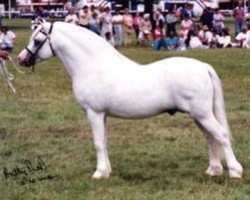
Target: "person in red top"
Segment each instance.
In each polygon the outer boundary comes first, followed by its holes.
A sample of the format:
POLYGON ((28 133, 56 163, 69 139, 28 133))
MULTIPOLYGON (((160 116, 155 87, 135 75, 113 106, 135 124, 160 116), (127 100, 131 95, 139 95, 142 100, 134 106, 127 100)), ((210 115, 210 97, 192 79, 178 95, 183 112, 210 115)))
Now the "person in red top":
POLYGON ((157 26, 153 31, 152 36, 153 34, 153 39, 152 46, 154 51, 158 51, 162 48, 160 47, 166 48, 165 35, 162 28, 159 26, 157 26))
POLYGON ((153 36, 153 40, 162 39, 160 38, 164 37, 164 34, 162 28, 160 26, 156 26, 158 27, 155 27, 152 34, 153 36))

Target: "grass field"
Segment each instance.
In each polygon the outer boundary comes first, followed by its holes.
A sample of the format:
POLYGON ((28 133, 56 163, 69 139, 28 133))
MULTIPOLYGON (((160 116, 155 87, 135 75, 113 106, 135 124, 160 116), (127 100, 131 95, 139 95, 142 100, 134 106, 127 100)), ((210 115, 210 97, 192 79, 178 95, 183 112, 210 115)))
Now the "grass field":
MULTIPOLYGON (((144 200, 250 200, 250 194, 250 67, 250 51, 243 49, 208 50, 189 50, 185 52, 166 52, 154 53, 149 49, 144 49, 133 46, 119 50, 124 54, 140 63, 147 63, 168 57, 178 56, 193 57, 209 63, 214 66, 223 83, 228 117, 234 138, 233 143, 236 155, 245 169, 243 178, 239 180, 230 180, 226 168, 224 174, 220 177, 209 177, 204 174, 208 164, 207 146, 203 136, 200 131, 186 114, 178 114, 172 117, 166 114, 145 120, 125 120, 109 118, 108 123, 108 139, 109 151, 113 172, 109 179, 99 180, 93 180, 91 176, 95 169, 96 159, 89 126, 85 115, 75 101, 72 94, 70 81, 61 63, 55 58, 37 65, 34 74, 27 70, 25 75, 18 74, 12 67, 11 70, 15 76, 14 83, 18 92, 14 95, 10 93, 3 79, 1 80, 0 115, 0 200, 28 200, 32 199, 65 200, 125 200, 129 199, 144 200)), ((25 20, 4 21, 11 26, 17 37, 13 57, 26 45, 30 34, 29 21, 25 20)))

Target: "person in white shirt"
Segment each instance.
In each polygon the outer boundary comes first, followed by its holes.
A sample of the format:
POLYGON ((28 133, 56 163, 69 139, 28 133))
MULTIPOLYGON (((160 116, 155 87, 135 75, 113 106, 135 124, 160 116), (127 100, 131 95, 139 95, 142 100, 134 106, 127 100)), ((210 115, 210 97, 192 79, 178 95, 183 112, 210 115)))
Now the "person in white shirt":
POLYGON ((213 26, 217 33, 217 34, 221 34, 222 30, 225 26, 224 25, 224 17, 221 12, 220 12, 218 8, 216 8, 214 13, 213 16, 213 26))
POLYGON ((248 28, 249 27, 245 26, 241 29, 243 30, 237 34, 235 39, 237 43, 236 46, 242 48, 242 47, 246 47, 246 45, 247 41, 246 43, 247 36, 248 28))
POLYGON ((213 34, 209 29, 207 25, 203 25, 202 29, 199 31, 198 35, 203 45, 209 45, 213 37, 213 34))
POLYGON ((186 39, 187 46, 191 48, 192 49, 193 49, 197 48, 206 49, 210 47, 207 45, 203 45, 201 41, 197 35, 193 30, 191 30, 188 32, 187 41, 186 39))
POLYGON ((15 34, 11 31, 9 30, 7 26, 2 26, 1 29, 2 32, 0 36, 1 45, 1 49, 6 51, 11 52, 11 50, 12 50, 14 46, 15 34))
POLYGON ((77 15, 75 14, 75 10, 72 8, 71 8, 68 13, 66 17, 65 18, 65 22, 72 24, 73 24, 77 25, 79 21, 77 15))
POLYGON ((250 49, 250 30, 248 30, 246 34, 246 38, 244 42, 243 43, 243 48, 245 48, 250 49))
POLYGON ((120 13, 119 10, 116 10, 114 16, 113 15, 112 20, 114 35, 114 39, 115 45, 116 47, 120 47, 122 44, 123 37, 122 39, 123 31, 123 17, 120 13))
POLYGON ((110 33, 112 38, 113 38, 113 33, 112 35, 113 30, 111 29, 113 29, 112 24, 112 17, 111 12, 109 7, 105 7, 103 12, 100 14, 101 30, 101 36, 104 38, 106 38, 106 33, 108 32, 110 33))
POLYGON ((152 25, 150 19, 150 14, 146 13, 145 13, 142 20, 141 25, 140 23, 140 28, 139 39, 141 46, 145 47, 146 46, 147 46, 149 42, 151 37, 152 25))
POLYGON ((219 47, 219 42, 220 36, 218 35, 216 30, 212 30, 212 35, 209 45, 210 48, 215 48, 219 47))
POLYGON ((231 37, 229 33, 229 29, 228 28, 224 28, 223 27, 222 32, 221 38, 220 36, 218 40, 219 48, 229 48, 233 46, 233 44, 231 40, 231 37))

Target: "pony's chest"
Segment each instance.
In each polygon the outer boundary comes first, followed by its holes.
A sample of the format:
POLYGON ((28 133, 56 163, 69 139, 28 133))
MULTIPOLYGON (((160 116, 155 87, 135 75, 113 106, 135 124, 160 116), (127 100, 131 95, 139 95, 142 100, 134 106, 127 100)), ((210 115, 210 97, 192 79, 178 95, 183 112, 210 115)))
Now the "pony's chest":
POLYGON ((80 105, 82 108, 86 109, 90 107, 93 108, 102 109, 104 103, 103 89, 101 85, 88 83, 89 82, 84 82, 78 83, 73 83, 73 93, 77 101, 80 105))

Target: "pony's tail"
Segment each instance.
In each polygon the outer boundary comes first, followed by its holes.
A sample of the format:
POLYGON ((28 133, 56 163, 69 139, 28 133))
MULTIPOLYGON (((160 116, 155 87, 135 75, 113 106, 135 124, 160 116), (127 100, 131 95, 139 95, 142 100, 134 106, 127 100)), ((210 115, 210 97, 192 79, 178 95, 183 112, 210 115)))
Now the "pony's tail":
POLYGON ((210 66, 208 71, 213 85, 213 106, 213 110, 215 117, 223 128, 225 128, 228 133, 230 136, 231 139, 231 131, 229 126, 228 123, 225 110, 224 100, 222 86, 221 82, 217 74, 214 69, 210 66))

